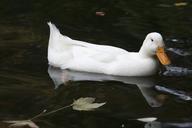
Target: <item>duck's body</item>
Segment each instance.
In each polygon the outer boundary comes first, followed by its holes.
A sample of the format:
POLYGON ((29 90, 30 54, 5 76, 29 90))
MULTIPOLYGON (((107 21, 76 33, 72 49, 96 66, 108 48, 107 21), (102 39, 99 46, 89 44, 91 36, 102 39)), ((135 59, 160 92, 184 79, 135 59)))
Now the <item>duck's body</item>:
POLYGON ((53 24, 49 23, 48 22, 50 29, 50 35, 48 51, 48 60, 50 65, 61 68, 62 69, 67 69, 79 71, 99 73, 102 73, 110 75, 129 76, 147 76, 152 75, 156 73, 158 69, 158 63, 154 56, 150 55, 149 51, 145 53, 145 46, 142 46, 139 52, 129 52, 123 49, 111 46, 103 45, 97 45, 81 41, 74 40, 60 34, 59 30, 53 24))

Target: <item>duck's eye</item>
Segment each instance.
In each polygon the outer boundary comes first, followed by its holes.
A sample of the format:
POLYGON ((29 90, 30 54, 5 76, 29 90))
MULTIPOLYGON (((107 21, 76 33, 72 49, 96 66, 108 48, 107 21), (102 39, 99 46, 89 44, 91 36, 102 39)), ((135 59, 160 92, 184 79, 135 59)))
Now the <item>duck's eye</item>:
POLYGON ((151 39, 152 42, 155 40, 151 39))

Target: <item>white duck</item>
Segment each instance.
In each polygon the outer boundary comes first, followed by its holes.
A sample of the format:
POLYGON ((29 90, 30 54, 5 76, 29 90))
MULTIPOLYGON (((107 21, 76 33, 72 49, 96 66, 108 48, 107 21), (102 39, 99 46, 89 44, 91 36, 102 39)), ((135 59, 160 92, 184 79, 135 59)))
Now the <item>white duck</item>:
POLYGON ((58 67, 62 69, 67 69, 79 71, 98 73, 109 74, 107 75, 130 76, 147 76, 152 75, 156 73, 158 69, 158 62, 155 56, 156 54, 160 61, 164 65, 170 64, 170 61, 164 51, 164 44, 162 36, 158 33, 154 32, 147 35, 139 51, 140 52, 129 52, 123 49, 111 46, 103 45, 98 45, 72 39, 66 36, 62 35, 55 25, 50 22, 48 22, 50 29, 50 33, 48 51, 48 58, 49 64, 55 67, 58 67))

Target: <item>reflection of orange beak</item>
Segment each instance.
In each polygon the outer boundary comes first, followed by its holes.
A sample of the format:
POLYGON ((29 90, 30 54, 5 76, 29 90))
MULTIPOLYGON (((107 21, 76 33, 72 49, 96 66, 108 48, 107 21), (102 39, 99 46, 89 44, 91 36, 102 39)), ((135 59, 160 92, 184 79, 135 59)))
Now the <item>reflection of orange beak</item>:
POLYGON ((168 57, 166 53, 165 52, 164 48, 162 47, 158 47, 158 50, 157 48, 156 54, 158 58, 161 63, 161 64, 165 65, 169 65, 171 62, 168 57))

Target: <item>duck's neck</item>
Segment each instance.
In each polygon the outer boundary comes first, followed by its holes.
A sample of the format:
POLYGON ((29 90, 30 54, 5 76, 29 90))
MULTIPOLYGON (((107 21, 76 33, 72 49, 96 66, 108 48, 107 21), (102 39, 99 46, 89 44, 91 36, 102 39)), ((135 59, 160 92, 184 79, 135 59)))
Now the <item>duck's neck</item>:
POLYGON ((139 53, 140 55, 146 57, 152 57, 155 56, 151 54, 151 53, 145 44, 144 42, 139 51, 139 53))

